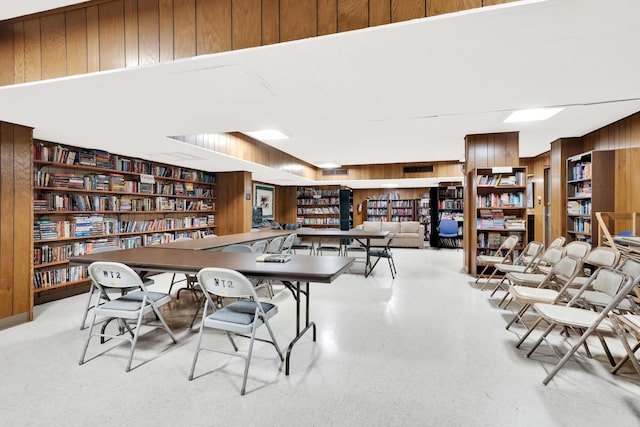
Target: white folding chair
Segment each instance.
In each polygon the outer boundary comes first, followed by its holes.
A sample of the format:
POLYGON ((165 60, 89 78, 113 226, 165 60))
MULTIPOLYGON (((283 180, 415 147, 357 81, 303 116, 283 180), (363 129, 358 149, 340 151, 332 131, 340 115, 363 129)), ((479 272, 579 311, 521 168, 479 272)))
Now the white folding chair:
POLYGON ((285 238, 284 236, 279 236, 274 238, 269 242, 265 251, 265 253, 274 254, 280 254, 282 249, 285 238))
POLYGON ((254 342, 256 340, 270 343, 274 346, 281 361, 285 360, 278 345, 268 320, 274 316, 278 310, 276 305, 259 301, 252 284, 244 275, 232 270, 217 268, 204 268, 197 274, 198 282, 203 289, 206 300, 196 348, 188 380, 193 380, 197 359, 201 350, 207 350, 242 357, 245 361, 243 380, 240 394, 244 396, 254 342), (234 352, 203 346, 202 342, 205 327, 224 331, 233 346, 234 352), (231 333, 250 338, 249 346, 246 354, 238 353, 238 348, 231 333), (248 298, 251 300, 238 300, 220 309, 217 309, 210 296, 214 295, 222 298, 248 298), (267 328, 272 341, 256 338, 256 330, 264 324, 267 328), (208 314, 209 307, 213 310, 213 314, 208 314))
POLYGON ((143 318, 147 313, 154 313, 156 317, 161 323, 162 328, 168 333, 174 343, 178 342, 160 312, 159 307, 170 302, 172 297, 167 293, 155 292, 149 292, 143 281, 136 272, 124 264, 112 262, 94 262, 88 268, 88 273, 100 293, 105 295, 108 288, 121 290, 139 286, 140 290, 129 292, 119 297, 98 305, 94 309, 94 315, 89 330, 88 336, 82 352, 79 364, 83 365, 90 340, 94 336, 99 336, 103 338, 113 338, 129 341, 131 345, 126 371, 130 370, 135 348, 140 334, 143 318), (117 319, 126 330, 128 335, 121 333, 114 335, 103 332, 94 333, 97 316, 104 316, 117 319), (136 322, 133 328, 125 321, 132 320, 136 322))
POLYGON ((616 295, 602 311, 598 312, 574 306, 580 295, 573 297, 566 306, 538 303, 534 304, 533 308, 540 316, 532 327, 522 338, 516 346, 519 347, 541 321, 545 321, 549 325, 526 355, 529 358, 537 348, 553 329, 557 326, 565 328, 571 328, 581 331, 581 336, 543 380, 543 384, 547 384, 567 362, 572 355, 582 346, 586 344, 588 336, 597 335, 612 365, 616 365, 602 334, 610 334, 615 332, 613 324, 608 317, 610 313, 628 294, 637 284, 638 280, 633 280, 625 273, 605 267, 597 269, 585 285, 580 289, 584 290, 594 282, 599 281, 601 287, 609 287, 617 290, 616 295))
POLYGON ((267 249, 268 241, 264 240, 260 240, 253 243, 251 247, 252 247, 253 251, 257 254, 265 253, 266 249, 267 249))
MULTIPOLYGON (((512 264, 499 263, 494 266, 494 271, 482 287, 481 290, 484 290, 496 273, 499 272, 505 275, 510 272, 533 272, 538 261, 539 261, 543 246, 541 242, 531 241, 527 245, 512 264)), ((502 288, 505 279, 504 275, 492 291, 491 296, 493 296, 498 289, 502 288)))
POLYGON ((289 234, 285 239, 283 243, 281 248, 280 253, 285 254, 292 254, 293 250, 293 246, 296 240, 297 236, 296 234, 289 234))

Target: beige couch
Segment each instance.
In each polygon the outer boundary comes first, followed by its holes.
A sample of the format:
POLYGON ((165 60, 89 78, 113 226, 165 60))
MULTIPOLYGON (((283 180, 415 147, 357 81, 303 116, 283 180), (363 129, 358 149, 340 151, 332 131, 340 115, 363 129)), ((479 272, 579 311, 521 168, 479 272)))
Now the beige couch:
MULTIPOLYGON (((395 222, 372 222, 366 221, 362 224, 355 227, 369 231, 388 231, 397 234, 391 245, 393 247, 398 247, 423 248, 424 244, 424 226, 417 221, 395 222)), ((383 246, 387 244, 387 239, 371 239, 371 246, 383 246)))

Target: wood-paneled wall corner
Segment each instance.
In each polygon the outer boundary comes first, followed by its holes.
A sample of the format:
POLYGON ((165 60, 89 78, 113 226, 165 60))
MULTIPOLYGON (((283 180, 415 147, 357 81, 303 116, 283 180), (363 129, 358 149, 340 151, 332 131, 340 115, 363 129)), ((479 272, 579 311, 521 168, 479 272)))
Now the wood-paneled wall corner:
POLYGON ((550 217, 551 227, 551 239, 560 236, 566 236, 566 195, 567 187, 566 180, 567 174, 566 172, 567 158, 585 151, 584 142, 583 138, 578 137, 574 138, 561 138, 551 142, 550 158, 551 172, 551 213, 550 217))
POLYGON ((32 172, 32 128, 0 121, 0 272, 0 319, 17 318, 30 321, 33 317, 33 238, 32 227, 33 221, 32 172))
POLYGON ((216 212, 217 234, 222 235, 247 232, 251 230, 252 187, 251 172, 240 171, 238 172, 224 172, 216 173, 218 184, 218 190, 216 212), (249 194, 250 198, 245 197, 249 194))

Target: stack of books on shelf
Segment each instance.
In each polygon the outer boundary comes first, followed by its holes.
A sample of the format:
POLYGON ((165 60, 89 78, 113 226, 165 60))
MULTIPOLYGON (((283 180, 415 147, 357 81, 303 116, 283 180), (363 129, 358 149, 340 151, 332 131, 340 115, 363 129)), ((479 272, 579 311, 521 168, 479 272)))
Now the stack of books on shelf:
POLYGON ((591 179, 592 173, 592 166, 591 162, 582 162, 574 165, 571 169, 570 175, 572 180, 576 180, 591 179))
POLYGON ((580 185, 576 186, 575 191, 575 197, 589 197, 592 195, 592 191, 591 182, 585 182, 580 185))
POLYGON ((111 164, 110 161, 110 156, 108 152, 100 150, 94 150, 95 154, 95 163, 96 167, 105 168, 110 168, 111 164))
POLYGON ((525 230, 526 226, 525 219, 510 218, 509 219, 505 219, 505 227, 506 229, 515 230, 525 230))
POLYGON ((93 152, 89 151, 82 150, 78 152, 78 164, 86 166, 96 166, 95 155, 93 152))

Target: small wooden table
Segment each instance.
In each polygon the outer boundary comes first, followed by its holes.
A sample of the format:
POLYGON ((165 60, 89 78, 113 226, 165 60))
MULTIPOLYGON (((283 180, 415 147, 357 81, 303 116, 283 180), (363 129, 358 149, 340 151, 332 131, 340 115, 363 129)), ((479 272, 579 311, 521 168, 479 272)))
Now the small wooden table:
POLYGON ((295 343, 311 328, 313 329, 313 340, 316 341, 316 327, 315 322, 310 321, 309 311, 310 299, 310 282, 331 283, 353 263, 354 258, 346 257, 318 257, 299 255, 292 255, 290 261, 283 263, 256 262, 256 254, 248 253, 196 250, 169 248, 158 250, 150 247, 132 249, 92 254, 72 257, 69 263, 79 265, 87 265, 97 261, 106 261, 123 263, 136 270, 141 271, 143 275, 150 271, 167 272, 176 272, 194 274, 206 267, 217 267, 235 270, 247 276, 266 279, 280 280, 293 295, 296 302, 296 335, 289 345, 286 356, 285 373, 289 375, 289 366, 290 354, 295 343), (300 306, 303 294, 305 298, 305 322, 301 324, 300 306), (305 287, 301 286, 302 282, 306 283, 305 287))
POLYGON ((364 247, 366 252, 365 277, 368 277, 372 270, 372 266, 370 258, 371 239, 382 239, 386 238, 390 231, 367 231, 363 229, 337 230, 339 229, 323 229, 301 230, 299 229, 294 232, 300 237, 304 237, 322 239, 324 238, 341 239, 341 246, 345 239, 353 239, 359 242, 364 247))

